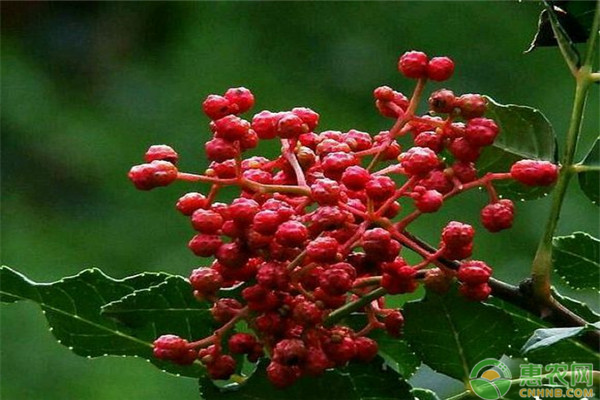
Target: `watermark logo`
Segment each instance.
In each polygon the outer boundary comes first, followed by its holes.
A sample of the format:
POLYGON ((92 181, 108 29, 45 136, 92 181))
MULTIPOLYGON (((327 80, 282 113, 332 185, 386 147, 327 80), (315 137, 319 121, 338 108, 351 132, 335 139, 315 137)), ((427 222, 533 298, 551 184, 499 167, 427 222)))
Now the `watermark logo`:
POLYGON ((505 396, 510 389, 512 376, 508 367, 500 361, 492 358, 488 358, 481 361, 473 367, 469 376, 472 392, 484 400, 496 400, 505 396))

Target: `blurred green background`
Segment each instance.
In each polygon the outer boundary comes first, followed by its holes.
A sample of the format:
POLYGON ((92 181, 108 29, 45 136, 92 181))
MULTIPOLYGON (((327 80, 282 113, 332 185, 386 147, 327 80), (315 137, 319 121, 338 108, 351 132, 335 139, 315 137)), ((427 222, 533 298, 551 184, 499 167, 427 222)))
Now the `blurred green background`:
MULTIPOLYGON (((241 85, 251 88, 257 97, 257 109, 283 110, 305 105, 321 112, 321 130, 354 128, 375 133, 391 124, 374 110, 371 89, 385 83, 408 93, 414 84, 396 72, 396 59, 405 50, 420 49, 431 55, 450 55, 457 64, 455 76, 444 85, 458 93, 473 92, 487 94, 501 102, 535 106, 552 121, 560 140, 566 131, 574 84, 557 50, 545 48, 523 55, 536 29, 539 2, 296 2, 274 3, 225 2, 215 3, 151 2, 2 2, 2 263, 22 271, 36 281, 48 282, 95 265, 116 278, 151 269, 186 275, 199 261, 185 246, 193 232, 187 220, 176 213, 173 206, 180 194, 199 188, 190 184, 178 184, 148 193, 137 192, 125 176, 131 165, 138 163, 150 144, 168 143, 180 152, 182 170, 199 171, 207 165, 202 146, 209 136, 206 117, 199 110, 204 96, 241 85)), ((196 382, 165 375, 141 359, 102 358, 91 360, 79 358, 54 341, 38 308, 25 303, 2 307, 0 397, 7 400, 36 399, 198 399, 196 382)), ((519 204, 514 230, 494 235, 482 231, 477 238, 475 254, 495 267, 497 276, 515 283, 525 276, 548 209, 548 198, 519 204)), ((486 195, 474 193, 448 203, 441 215, 421 218, 414 231, 434 242, 441 226, 453 217, 478 225, 478 214, 486 195)), ((584 229, 598 237, 598 211, 573 185, 560 224, 561 234, 584 229)), ((583 155, 598 132, 598 90, 594 90, 588 105, 589 112, 578 154, 583 155)), ((428 375, 418 381, 433 386, 446 384, 428 375)), ((272 154, 278 148, 265 146, 256 154, 272 154)), ((594 293, 566 293, 595 300, 594 293)))

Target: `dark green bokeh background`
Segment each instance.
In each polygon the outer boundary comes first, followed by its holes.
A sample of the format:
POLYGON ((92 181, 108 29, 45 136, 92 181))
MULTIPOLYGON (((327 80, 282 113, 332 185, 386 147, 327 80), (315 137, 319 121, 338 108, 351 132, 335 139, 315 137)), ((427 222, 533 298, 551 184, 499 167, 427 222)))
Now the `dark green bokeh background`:
MULTIPOLYGON (((116 278, 151 269, 185 275, 200 262, 185 246, 192 233, 188 221, 176 213, 172 206, 181 193, 198 188, 188 183, 146 193, 136 191, 125 176, 150 144, 167 143, 179 150, 182 170, 199 171, 207 165, 202 148, 209 135, 206 118, 199 109, 205 95, 241 85, 251 88, 257 97, 257 109, 285 110, 297 105, 308 106, 321 113, 321 130, 355 128, 375 133, 391 124, 374 111, 371 89, 385 83, 410 93, 413 82, 402 78, 395 69, 398 55, 412 48, 453 57, 457 65, 455 76, 445 85, 456 91, 485 93, 504 103, 515 103, 536 106, 552 121, 560 140, 567 128, 574 84, 556 49, 542 49, 522 55, 535 31, 540 5, 535 2, 495 2, 209 3, 86 3, 2 2, 2 263, 22 271, 36 281, 51 281, 95 265, 116 278)), ((165 375, 143 360, 108 358, 88 360, 76 356, 54 341, 39 310, 31 304, 19 304, 1 308, 1 398, 6 399, 197 399, 196 382, 165 375)), ((526 275, 548 208, 548 199, 519 204, 514 230, 492 236, 481 229, 476 244, 476 255, 496 267, 496 276, 515 283, 526 275)), ((484 194, 474 193, 452 202, 439 215, 423 217, 415 231, 429 240, 436 240, 440 227, 452 217, 478 225, 478 211, 485 201, 484 194)), ((560 233, 586 230, 598 237, 598 212, 573 185, 563 211, 560 233)), ((589 114, 578 155, 583 155, 598 132, 598 95, 595 89, 588 105, 589 114)), ((595 300, 593 293, 567 293, 595 300)), ((272 154, 277 148, 265 146, 260 154, 272 154)), ((437 379, 425 377, 420 380, 435 386, 437 379)))

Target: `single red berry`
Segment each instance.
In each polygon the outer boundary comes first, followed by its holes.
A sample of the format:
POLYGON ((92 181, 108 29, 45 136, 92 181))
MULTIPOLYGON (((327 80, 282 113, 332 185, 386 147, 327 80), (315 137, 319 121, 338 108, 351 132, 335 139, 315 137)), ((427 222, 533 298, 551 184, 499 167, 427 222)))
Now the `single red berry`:
POLYGON ((192 238, 188 244, 188 246, 193 253, 198 256, 203 257, 207 257, 214 256, 217 252, 223 243, 221 239, 218 235, 214 235, 198 234, 192 238))
POLYGON ((364 168, 360 166, 351 166, 344 171, 341 178, 343 184, 348 188, 352 190, 360 190, 364 189, 371 176, 369 172, 364 168))
POLYGON ((493 120, 485 118, 471 118, 467 123, 464 137, 471 145, 478 147, 489 146, 493 143, 499 132, 499 128, 493 120))
POLYGON ((422 52, 416 51, 410 51, 403 54, 400 58, 398 64, 399 71, 405 76, 409 78, 415 78, 415 79, 427 77, 428 62, 428 58, 426 54, 422 52))
POLYGON ((224 324, 228 322, 239 313, 243 306, 239 301, 231 298, 221 298, 215 302, 213 306, 210 310, 214 320, 220 324, 224 324))
POLYGON ((456 247, 460 247, 468 245, 472 243, 474 237, 475 231, 471 225, 466 224, 456 221, 452 221, 446 225, 442 232, 442 240, 447 246, 456 247))
POLYGON ((333 205, 337 204, 340 199, 341 192, 341 188, 337 182, 327 178, 323 178, 316 181, 310 186, 312 199, 321 205, 333 205))
POLYGON ((307 248, 306 246, 307 256, 312 260, 319 263, 327 263, 335 261, 338 255, 339 243, 335 238, 329 237, 318 237, 307 244, 307 248))
POLYGON ((368 133, 352 129, 345 134, 344 140, 347 145, 351 148, 351 150, 356 152, 370 149, 372 146, 372 138, 368 133))
POLYGON ((299 302, 293 307, 292 317, 296 322, 304 326, 313 326, 321 322, 323 318, 323 311, 313 302, 304 300, 299 302))
POLYGON ((432 93, 428 99, 429 109, 437 113, 451 113, 455 109, 456 105, 456 98, 454 94, 451 90, 446 89, 442 89, 432 93))
POLYGON ((381 160, 386 161, 392 160, 396 160, 400 154, 402 149, 399 143, 394 140, 390 140, 389 131, 382 131, 374 137, 374 146, 384 146, 384 150, 381 154, 381 160))
POLYGON ((403 260, 399 260, 389 263, 384 263, 382 268, 384 272, 382 276, 381 286, 390 294, 394 294, 411 293, 415 291, 418 285, 415 279, 416 274, 416 270, 407 265, 403 260))
POLYGON ((376 100, 387 101, 392 101, 394 98, 394 90, 388 86, 381 86, 376 88, 373 92, 374 97, 376 100))
POLYGON ((430 190, 436 190, 441 193, 445 194, 451 191, 454 187, 453 183, 443 170, 437 169, 432 171, 423 179, 419 180, 419 185, 424 187, 430 190))
POLYGON ((227 243, 221 245, 217 251, 215 255, 217 259, 223 266, 231 268, 239 268, 243 267, 248 260, 249 256, 247 252, 239 243, 235 242, 227 243))
POLYGON ((235 371, 236 365, 236 361, 229 355, 220 355, 207 365, 207 371, 210 378, 214 380, 225 380, 230 378, 235 371))
POLYGON ((250 129, 250 124, 249 122, 234 115, 229 115, 215 121, 214 120, 215 128, 215 137, 221 138, 231 142, 240 140, 246 135, 247 135, 250 129))
POLYGON ((305 225, 300 222, 296 221, 287 221, 280 225, 277 230, 275 234, 275 240, 280 244, 287 247, 298 247, 304 244, 308 237, 308 230, 305 225))
POLYGON ((528 160, 521 160, 512 165, 510 172, 512 178, 523 184, 530 186, 548 186, 553 184, 556 180, 558 176, 558 167, 554 164, 548 161, 528 160))
POLYGON ((357 350, 354 339, 348 336, 344 336, 340 337, 335 334, 334 333, 324 346, 324 350, 330 360, 334 362, 338 366, 343 366, 356 356, 357 350))
POLYGON ((216 95, 209 95, 205 100, 202 105, 205 113, 211 120, 216 120, 222 118, 227 115, 231 114, 235 114, 240 110, 236 104, 232 104, 228 99, 222 96, 216 95))
POLYGON ((453 156, 459 161, 467 163, 470 162, 474 162, 478 160, 480 156, 481 152, 481 148, 473 145, 463 137, 458 137, 460 138, 453 139, 448 147, 448 149, 453 156))
POLYGON ((146 151, 145 156, 145 162, 149 163, 156 160, 160 160, 167 161, 175 165, 176 165, 179 157, 177 152, 171 147, 167 145, 153 145, 146 151))
POLYGON ((456 161, 452 166, 452 172, 459 181, 463 183, 467 183, 473 181, 477 179, 477 171, 474 164, 472 162, 468 162, 456 161))
POLYGON ((400 155, 401 165, 407 174, 412 175, 423 176, 427 174, 438 166, 440 162, 435 152, 429 148, 417 147, 413 147, 400 155))
POLYGON ((196 192, 190 192, 180 197, 176 204, 176 209, 184 215, 188 216, 193 214, 193 212, 208 205, 208 202, 206 198, 203 194, 196 192))
POLYGON ((277 126, 277 135, 282 138, 297 138, 301 134, 308 132, 308 127, 300 117, 295 114, 291 112, 285 112, 279 119, 277 126))
POLYGON ((273 353, 272 360, 280 364, 288 366, 298 365, 302 363, 306 357, 307 354, 307 350, 303 341, 298 339, 285 339, 278 342, 273 349, 273 353))
POLYGON ((261 264, 257 272, 256 277, 258 284, 267 289, 277 289, 286 290, 289 282, 289 276, 286 269, 282 264, 275 262, 266 262, 261 264))
POLYGON ((193 270, 189 278, 190 284, 197 293, 199 297, 206 298, 213 296, 223 285, 224 280, 219 272, 211 268, 199 268, 193 270))
POLYGON ((229 338, 228 343, 228 347, 230 352, 237 354, 248 354, 254 351, 255 347, 258 343, 256 337, 250 334, 246 333, 236 333, 229 338))
POLYGON ((154 356, 160 359, 173 360, 180 358, 187 353, 189 344, 187 340, 179 337, 179 336, 167 334, 168 335, 163 335, 156 339, 153 343, 154 351, 153 349, 154 356))
POLYGON ((438 268, 427 269, 423 283, 428 291, 440 294, 444 294, 448 292, 451 286, 452 282, 452 276, 448 275, 438 268))
POLYGON ((462 263, 459 268, 457 272, 457 278, 462 282, 468 285, 472 286, 487 283, 492 273, 492 269, 485 263, 481 261, 471 260, 462 263))
POLYGON ((277 135, 277 127, 281 114, 279 113, 273 113, 269 111, 264 110, 254 116, 252 120, 251 127, 257 134, 260 139, 274 139, 277 135))
POLYGON ((348 167, 359 164, 357 157, 352 154, 341 152, 335 152, 328 154, 322 158, 321 163, 325 177, 335 180, 340 180, 343 173, 348 167))
POLYGON ((460 285, 459 290, 462 295, 468 299, 474 301, 482 301, 487 299, 491 293, 492 289, 487 283, 483 283, 478 285, 468 285, 466 284, 460 285))
POLYGON ((462 245, 456 246, 446 246, 443 253, 444 257, 453 260, 462 260, 467 258, 471 256, 473 251, 473 243, 469 243, 468 245, 460 246, 462 245))
POLYGON ((483 226, 490 232, 496 232, 513 227, 512 226, 514 217, 514 205, 512 201, 507 199, 502 199, 500 201, 486 205, 481 211, 481 221, 483 226))
POLYGON ((238 225, 245 226, 251 224, 255 215, 260 211, 260 207, 258 203, 252 199, 240 198, 236 198, 229 207, 228 210, 231 217, 238 225))
POLYGON ((244 87, 238 87, 236 88, 230 88, 225 92, 224 96, 231 104, 235 104, 238 109, 237 113, 243 113, 251 109, 254 105, 255 100, 254 96, 250 90, 244 87))
POLYGON ((319 278, 319 285, 323 291, 330 295, 335 296, 343 295, 352 288, 353 279, 348 272, 343 269, 337 268, 328 268, 323 272, 319 278))
POLYGON ((372 339, 365 337, 359 337, 354 340, 356 347, 356 354, 355 358, 360 361, 365 362, 369 362, 373 360, 376 356, 378 352, 378 346, 377 342, 372 339))
POLYGON ((307 374, 311 376, 318 376, 324 373, 326 369, 332 368, 334 365, 332 361, 330 360, 322 349, 317 347, 309 347, 308 350, 306 359, 303 367, 303 371, 307 374))
POLYGON ((439 210, 443 204, 444 199, 442 194, 435 190, 427 190, 415 199, 415 205, 418 210, 424 213, 431 213, 435 212, 439 210))
POLYGON ((365 232, 362 239, 362 246, 366 253, 378 253, 385 252, 391 241, 391 234, 386 230, 382 228, 374 228, 366 231, 365 232))
POLYGON ((461 111, 461 116, 465 119, 477 118, 483 116, 487 109, 487 100, 482 95, 476 94, 462 94, 457 100, 457 105, 461 111))
POLYGON ((290 367, 275 362, 271 362, 268 366, 266 370, 268 379, 275 387, 280 388, 284 388, 289 386, 293 384, 301 375, 299 367, 295 366, 290 367))
POLYGON ((239 143, 241 152, 242 151, 246 151, 246 150, 255 148, 258 144, 259 142, 259 138, 257 134, 254 130, 251 129, 240 139, 239 143))
POLYGON ((450 58, 446 57, 435 57, 428 61, 427 68, 427 75, 429 79, 436 81, 444 81, 450 78, 454 71, 454 62, 450 58))
POLYGON ((308 127, 308 131, 313 131, 317 127, 319 120, 319 114, 309 108, 303 107, 292 108, 291 112, 300 118, 303 122, 308 127))
POLYGON ((386 315, 383 321, 387 332, 390 336, 397 337, 401 335, 404 324, 404 318, 400 311, 393 311, 386 315))
POLYGON ((394 181, 390 177, 383 175, 375 175, 370 178, 366 184, 365 188, 367 196, 377 202, 386 200, 394 195, 396 187, 394 181))
POLYGON ((281 222, 280 214, 275 211, 271 210, 263 210, 254 215, 252 225, 253 229, 260 233, 264 235, 270 235, 274 234, 278 227, 281 222))
POLYGON ((191 220, 193 228, 201 233, 208 234, 216 234, 221 228, 223 224, 223 217, 218 213, 212 210, 198 209, 192 215, 191 220))
POLYGON ((436 153, 440 153, 444 148, 443 137, 437 134, 433 131, 426 131, 420 133, 415 137, 414 142, 415 146, 424 148, 428 148, 432 150, 436 153))
POLYGON ((138 190, 150 190, 162 186, 167 186, 177 179, 178 170, 172 163, 166 161, 156 160, 149 163, 133 166, 129 171, 128 176, 138 190))
POLYGON ((221 162, 237 157, 240 153, 239 149, 232 142, 225 140, 221 138, 215 138, 205 143, 205 148, 206 154, 208 159, 212 161, 221 162))

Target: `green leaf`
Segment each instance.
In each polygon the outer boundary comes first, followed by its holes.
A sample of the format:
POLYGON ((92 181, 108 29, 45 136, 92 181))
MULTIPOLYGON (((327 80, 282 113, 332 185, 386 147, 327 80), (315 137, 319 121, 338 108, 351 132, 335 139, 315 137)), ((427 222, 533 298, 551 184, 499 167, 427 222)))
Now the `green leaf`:
POLYGON ((558 302, 589 322, 596 321, 600 320, 600 315, 591 309, 587 304, 577 300, 564 296, 555 290, 552 290, 552 295, 558 302))
POLYGON ((600 326, 600 322, 590 327, 583 327, 585 326, 575 327, 557 328, 539 329, 535 330, 533 334, 522 347, 521 352, 525 354, 526 353, 549 346, 566 339, 578 336, 583 332, 592 329, 598 329, 600 326))
POLYGON ((95 269, 84 270, 77 275, 47 284, 33 282, 21 274, 7 267, 0 267, 0 274, 0 301, 7 303, 25 300, 33 301, 40 306, 50 325, 50 329, 58 341, 78 355, 89 357, 96 357, 109 355, 136 356, 144 358, 168 372, 196 377, 201 375, 203 370, 198 367, 182 367, 154 358, 152 354, 152 343, 155 338, 150 331, 122 324, 101 314, 101 310, 104 305, 165 281, 170 275, 162 273, 146 273, 123 279, 114 279, 95 269))
POLYGON ((416 400, 440 400, 436 393, 428 389, 420 388, 415 388, 411 390, 411 392, 416 400))
MULTIPOLYGON (((483 173, 490 172, 508 172, 513 164, 522 159, 529 159, 544 160, 556 163, 557 159, 556 137, 553 128, 550 123, 540 111, 530 107, 514 105, 502 105, 488 97, 488 109, 486 113, 486 117, 494 119, 500 128, 500 133, 492 146, 486 147, 483 151, 478 163, 479 170, 483 173)), ((545 187, 530 187, 511 180, 496 181, 494 185, 502 196, 514 199, 521 199, 530 200, 546 195, 551 188, 545 187)))
POLYGON ((439 372, 460 380, 468 377, 471 369, 476 363, 486 358, 499 358, 506 350, 514 333, 514 327, 510 317, 499 309, 481 303, 467 301, 454 291, 442 296, 428 293, 423 301, 408 303, 405 307, 403 313, 405 317, 404 338, 421 358, 424 363, 439 372))
POLYGON ((584 193, 595 205, 600 206, 600 138, 597 138, 590 150, 579 165, 595 168, 595 170, 586 171, 578 173, 578 178, 580 187, 584 193))
POLYGON ((204 400, 240 399, 253 400, 298 400, 317 399, 340 400, 392 400, 413 399, 410 385, 405 381, 393 370, 385 367, 379 359, 367 364, 352 363, 343 369, 337 369, 326 371, 321 377, 303 377, 293 385, 283 390, 275 388, 268 380, 266 373, 267 360, 260 363, 255 374, 243 384, 233 385, 223 388, 218 388, 207 378, 200 378, 200 392, 204 400))
POLYGON ((552 47, 560 45, 555 34, 555 30, 559 29, 560 35, 559 39, 565 42, 576 52, 573 43, 585 43, 589 37, 594 13, 595 1, 575 1, 565 2, 547 1, 545 9, 541 12, 538 23, 538 28, 533 40, 525 53, 529 53, 539 47, 552 47), (555 27, 553 30, 553 23, 555 27))
POLYGON ((553 240, 553 263, 554 269, 563 279, 568 285, 575 289, 598 289, 600 281, 600 240, 584 232, 576 232, 569 236, 555 237, 553 240))
MULTIPOLYGON (((553 345, 533 351, 527 354, 527 361, 535 363, 546 364, 562 362, 571 362, 592 363, 597 366, 600 359, 597 353, 578 341, 572 338, 568 338, 553 345)), ((497 298, 490 298, 489 302, 511 317, 516 330, 514 335, 511 340, 510 347, 506 354, 517 357, 521 355, 520 351, 536 329, 540 329, 550 328, 549 324, 536 316, 511 304, 497 298)))

